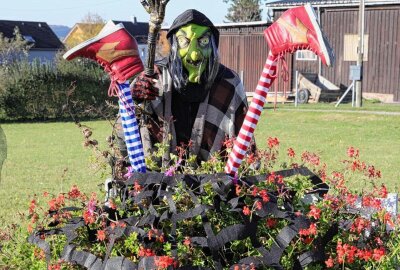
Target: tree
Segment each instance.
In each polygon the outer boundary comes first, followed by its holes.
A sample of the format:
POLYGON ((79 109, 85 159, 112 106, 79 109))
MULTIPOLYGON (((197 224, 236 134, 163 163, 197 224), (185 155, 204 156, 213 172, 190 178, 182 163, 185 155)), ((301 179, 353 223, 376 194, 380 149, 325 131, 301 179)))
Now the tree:
POLYGON ((89 12, 82 18, 80 22, 75 25, 72 31, 74 31, 70 35, 65 41, 66 47, 71 48, 97 35, 105 25, 105 21, 100 15, 93 13, 89 12))
POLYGON ((14 32, 12 38, 4 37, 3 33, 0 33, 0 64, 5 65, 15 62, 22 59, 28 55, 28 51, 33 46, 28 44, 30 43, 24 39, 20 32, 18 27, 15 27, 14 32))
POLYGON ((260 7, 262 0, 222 0, 226 3, 230 3, 231 5, 228 9, 228 14, 224 17, 231 22, 239 22, 258 21, 262 20, 262 18, 261 14, 262 10, 260 7))

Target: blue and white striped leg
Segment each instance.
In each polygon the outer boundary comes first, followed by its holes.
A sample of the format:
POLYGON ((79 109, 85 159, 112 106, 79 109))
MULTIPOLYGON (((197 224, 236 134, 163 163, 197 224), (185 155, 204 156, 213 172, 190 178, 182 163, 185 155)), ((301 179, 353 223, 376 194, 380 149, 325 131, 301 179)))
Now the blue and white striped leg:
POLYGON ((130 162, 133 170, 139 172, 146 173, 146 168, 143 148, 139 131, 139 127, 137 122, 135 113, 134 109, 134 105, 129 86, 129 81, 121 84, 118 83, 119 111, 120 115, 121 115, 123 131, 124 131, 125 141, 130 162))

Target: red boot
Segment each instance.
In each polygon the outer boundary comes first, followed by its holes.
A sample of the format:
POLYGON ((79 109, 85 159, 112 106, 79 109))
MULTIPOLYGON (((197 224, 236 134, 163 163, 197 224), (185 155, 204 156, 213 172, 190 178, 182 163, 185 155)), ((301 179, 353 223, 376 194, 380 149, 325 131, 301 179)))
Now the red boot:
POLYGON ((123 83, 134 75, 142 71, 143 71, 143 65, 138 52, 138 46, 136 41, 126 30, 122 24, 118 24, 118 25, 105 27, 98 35, 78 45, 71 49, 63 55, 64 59, 71 60, 77 57, 82 57, 94 60, 104 67, 105 71, 109 73, 112 82, 111 87, 114 88, 116 82, 123 83))
POLYGON ((322 62, 328 66, 332 65, 334 61, 334 55, 332 50, 318 23, 313 9, 311 5, 307 4, 308 5, 290 9, 284 12, 279 19, 264 31, 264 34, 272 54, 278 57, 287 52, 293 53, 297 50, 306 49, 312 51, 321 58, 322 62))

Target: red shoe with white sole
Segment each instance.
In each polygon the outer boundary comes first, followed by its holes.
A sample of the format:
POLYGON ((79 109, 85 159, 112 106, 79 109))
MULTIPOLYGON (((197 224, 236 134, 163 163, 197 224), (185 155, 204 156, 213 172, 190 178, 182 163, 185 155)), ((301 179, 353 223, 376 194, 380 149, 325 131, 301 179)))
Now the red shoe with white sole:
POLYGON ((127 31, 121 23, 117 25, 106 25, 106 27, 102 29, 98 35, 78 45, 71 49, 63 55, 64 59, 71 60, 77 57, 81 57, 91 59, 97 61, 100 65, 104 67, 105 71, 109 73, 112 82, 111 87, 114 87, 115 82, 122 83, 133 76, 143 71, 143 64, 139 56, 137 41, 127 31))
POLYGON ((272 54, 278 57, 287 52, 293 53, 297 50, 310 50, 320 57, 323 63, 328 66, 332 65, 334 61, 334 56, 333 51, 324 35, 318 22, 313 8, 309 3, 304 6, 289 9, 282 14, 279 19, 264 31, 264 34, 272 54))

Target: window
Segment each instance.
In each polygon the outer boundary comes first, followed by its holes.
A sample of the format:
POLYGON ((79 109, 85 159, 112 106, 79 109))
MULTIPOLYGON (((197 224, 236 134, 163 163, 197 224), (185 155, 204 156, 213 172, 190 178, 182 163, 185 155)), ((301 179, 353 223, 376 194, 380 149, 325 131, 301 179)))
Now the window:
POLYGON ((28 35, 23 35, 24 40, 28 42, 29 43, 35 43, 35 40, 32 36, 28 35))
POLYGON ((317 60, 317 57, 312 51, 308 50, 299 50, 297 51, 296 52, 296 60, 309 61, 313 61, 317 60))

